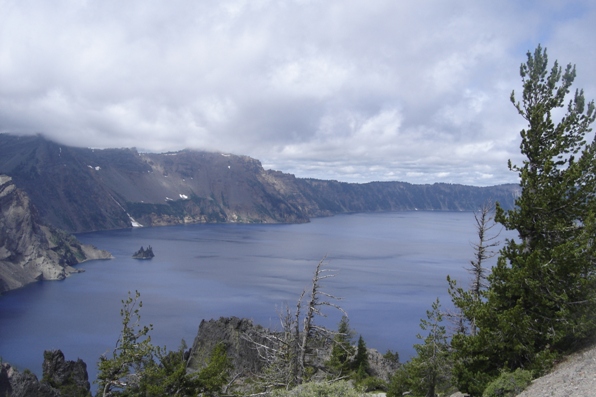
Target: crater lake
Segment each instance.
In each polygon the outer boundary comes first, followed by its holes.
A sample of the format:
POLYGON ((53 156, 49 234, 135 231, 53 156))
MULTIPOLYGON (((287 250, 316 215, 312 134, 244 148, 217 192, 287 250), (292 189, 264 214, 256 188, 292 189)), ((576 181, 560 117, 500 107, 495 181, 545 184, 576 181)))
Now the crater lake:
MULTIPOLYGON (((91 382, 96 378, 99 355, 112 352, 121 330, 120 309, 129 292, 140 291, 142 304, 141 321, 154 327, 151 335, 153 344, 177 350, 183 338, 191 347, 201 320, 230 316, 246 317, 263 326, 279 328, 278 312, 287 304, 293 310, 302 290, 309 287, 317 263, 324 258, 335 277, 323 281, 323 291, 344 298, 338 303, 348 312, 350 328, 363 337, 368 347, 384 352, 388 349, 399 352, 402 362, 413 354, 420 321, 438 296, 446 310, 450 305, 446 279, 448 273, 466 287, 470 278, 465 268, 473 257, 472 243, 477 241, 475 220, 472 212, 397 212, 347 215, 315 219, 305 224, 205 224, 106 231, 76 235, 80 240, 111 252, 116 259, 86 262, 78 266, 84 273, 75 274, 65 280, 38 282, 0 296, 0 358, 21 370, 28 368, 40 377, 44 350, 61 349, 68 360, 83 359, 87 364, 91 382), (132 259, 133 252, 150 245, 156 256, 150 260, 132 259)), ((342 313, 330 307, 324 309, 327 318, 316 318, 317 323, 335 329, 342 313)))

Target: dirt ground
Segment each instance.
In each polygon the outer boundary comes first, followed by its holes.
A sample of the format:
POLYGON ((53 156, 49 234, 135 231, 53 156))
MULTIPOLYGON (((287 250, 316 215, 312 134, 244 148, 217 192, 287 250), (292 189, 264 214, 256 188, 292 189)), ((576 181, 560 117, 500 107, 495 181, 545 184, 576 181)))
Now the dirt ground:
POLYGON ((535 380, 532 383, 525 391, 518 395, 518 397, 592 397, 596 396, 596 346, 590 348, 574 354, 570 356, 563 362, 559 363, 551 373, 535 380))

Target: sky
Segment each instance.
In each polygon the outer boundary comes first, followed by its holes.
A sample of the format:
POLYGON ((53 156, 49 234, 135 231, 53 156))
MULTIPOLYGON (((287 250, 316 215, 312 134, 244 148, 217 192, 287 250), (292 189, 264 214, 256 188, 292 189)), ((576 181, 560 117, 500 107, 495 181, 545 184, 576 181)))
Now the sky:
POLYGON ((66 145, 100 148, 134 147, 145 152, 167 152, 188 148, 246 155, 260 160, 264 167, 306 177, 352 182, 399 181, 414 183, 456 183, 480 186, 519 182, 518 175, 507 168, 508 159, 521 164, 519 131, 526 125, 509 100, 512 89, 521 94, 520 65, 539 43, 548 50, 549 60, 578 65, 574 88, 583 88, 588 99, 596 98, 596 3, 592 0, 502 0, 498 1, 454 0, 403 1, 391 0, 198 0, 71 0, 0 0, 0 133, 40 134, 66 145))

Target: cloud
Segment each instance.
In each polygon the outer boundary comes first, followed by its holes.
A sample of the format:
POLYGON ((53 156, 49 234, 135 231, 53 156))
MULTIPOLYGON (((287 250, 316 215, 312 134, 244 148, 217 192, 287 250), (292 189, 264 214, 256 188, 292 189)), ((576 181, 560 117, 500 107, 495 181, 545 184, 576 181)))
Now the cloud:
POLYGON ((596 86, 588 71, 596 69, 596 51, 586 38, 596 31, 596 6, 587 1, 503 2, 478 2, 467 0, 412 2, 331 0, 322 2, 304 0, 218 1, 77 1, 1 0, 0 9, 0 132, 41 133, 66 144, 96 147, 131 147, 152 151, 178 150, 188 147, 245 154, 260 159, 265 166, 300 176, 360 182, 375 180, 402 180, 415 183, 449 182, 482 185, 516 181, 516 175, 507 169, 507 159, 519 162, 519 131, 524 125, 508 100, 512 89, 520 91, 519 64, 525 60, 525 52, 540 43, 547 47, 551 58, 578 64, 578 85, 585 88, 588 99, 596 96, 596 86))

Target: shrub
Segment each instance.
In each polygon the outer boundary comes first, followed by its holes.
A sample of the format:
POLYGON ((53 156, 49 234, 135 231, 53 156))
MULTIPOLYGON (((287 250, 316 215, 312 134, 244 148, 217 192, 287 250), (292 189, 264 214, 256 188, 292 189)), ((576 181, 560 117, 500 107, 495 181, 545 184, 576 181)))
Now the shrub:
POLYGON ((303 384, 289 391, 283 390, 277 390, 272 393, 272 397, 335 397, 339 396, 346 397, 362 397, 349 382, 341 381, 332 383, 312 382, 303 384))
POLYGON ((371 376, 369 376, 356 381, 356 386, 359 390, 363 392, 382 391, 387 391, 388 386, 387 382, 380 378, 371 376))
POLYGON ((489 383, 483 394, 483 397, 512 397, 522 392, 530 383, 532 379, 531 371, 523 370, 519 368, 512 372, 504 372, 495 380, 489 383))

